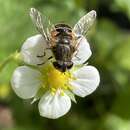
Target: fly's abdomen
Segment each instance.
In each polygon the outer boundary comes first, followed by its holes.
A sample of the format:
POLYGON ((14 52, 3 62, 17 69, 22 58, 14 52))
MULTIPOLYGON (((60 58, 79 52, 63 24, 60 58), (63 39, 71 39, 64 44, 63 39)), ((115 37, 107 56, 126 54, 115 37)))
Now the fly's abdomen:
POLYGON ((57 61, 67 62, 71 61, 71 49, 69 45, 61 44, 57 44, 56 47, 55 47, 53 52, 54 52, 55 57, 57 61))

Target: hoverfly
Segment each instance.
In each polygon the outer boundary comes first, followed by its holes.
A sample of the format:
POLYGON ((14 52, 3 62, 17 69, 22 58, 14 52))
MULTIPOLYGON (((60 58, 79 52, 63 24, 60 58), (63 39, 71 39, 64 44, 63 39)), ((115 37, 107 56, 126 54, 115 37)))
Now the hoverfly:
POLYGON ((51 27, 44 26, 45 20, 44 18, 42 22, 42 18, 43 18, 40 12, 34 8, 31 8, 30 13, 31 18, 39 33, 42 34, 43 37, 46 41, 48 45, 48 48, 46 49, 51 49, 53 56, 48 58, 48 59, 55 58, 55 60, 53 63, 54 67, 60 71, 63 72, 70 69, 73 66, 72 57, 77 54, 76 53, 78 47, 80 43, 81 42, 78 42, 81 37, 81 36, 85 36, 89 29, 93 24, 96 18, 96 12, 93 10, 88 13, 81 18, 74 26, 73 28, 66 24, 60 23, 52 26, 49 20, 48 21, 48 25, 50 25, 51 27))

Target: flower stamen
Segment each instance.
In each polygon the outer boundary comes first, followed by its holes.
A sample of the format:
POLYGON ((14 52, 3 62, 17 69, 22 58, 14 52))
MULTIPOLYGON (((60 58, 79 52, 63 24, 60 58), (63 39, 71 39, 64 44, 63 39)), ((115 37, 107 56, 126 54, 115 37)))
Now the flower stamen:
MULTIPOLYGON (((42 72, 44 76, 43 79, 43 83, 46 84, 46 87, 49 87, 51 91, 52 95, 54 95, 58 89, 65 90, 69 89, 68 84, 69 81, 72 77, 70 73, 68 72, 64 72, 66 73, 61 72, 53 67, 52 65, 48 65, 45 67, 44 65, 44 70, 43 68, 42 72), (44 78, 45 77, 47 78, 44 78)), ((63 93, 64 92, 60 91, 61 95, 63 95, 63 93)))

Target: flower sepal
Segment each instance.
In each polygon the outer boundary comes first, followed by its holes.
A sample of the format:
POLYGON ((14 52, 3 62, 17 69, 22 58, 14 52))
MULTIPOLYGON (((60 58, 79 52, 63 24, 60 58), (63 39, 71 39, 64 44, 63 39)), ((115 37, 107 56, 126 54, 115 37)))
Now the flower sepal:
POLYGON ((75 96, 72 92, 68 90, 64 90, 64 91, 74 103, 77 103, 75 96))
POLYGON ((36 94, 33 98, 31 102, 32 105, 34 103, 41 98, 45 93, 47 91, 44 87, 40 87, 40 88, 36 94))

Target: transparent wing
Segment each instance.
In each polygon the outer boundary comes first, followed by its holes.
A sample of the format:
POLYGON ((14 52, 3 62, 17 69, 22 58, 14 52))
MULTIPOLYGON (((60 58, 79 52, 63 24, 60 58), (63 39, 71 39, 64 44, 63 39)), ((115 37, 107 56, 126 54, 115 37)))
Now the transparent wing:
POLYGON ((77 23, 77 25, 76 23, 73 29, 73 33, 74 32, 78 35, 84 35, 85 36, 89 29, 93 24, 96 18, 96 11, 93 10, 91 11, 82 17, 77 23))
POLYGON ((36 9, 35 8, 31 8, 30 11, 30 16, 33 22, 37 29, 43 36, 46 40, 49 40, 49 30, 48 26, 50 26, 50 21, 46 19, 48 18, 43 17, 45 18, 43 18, 40 12, 36 9), (43 23, 42 18, 44 21, 43 23))

